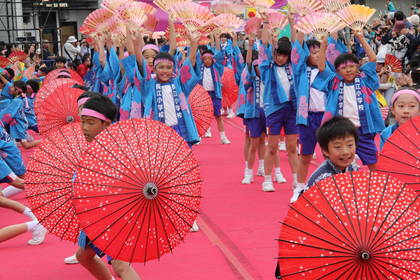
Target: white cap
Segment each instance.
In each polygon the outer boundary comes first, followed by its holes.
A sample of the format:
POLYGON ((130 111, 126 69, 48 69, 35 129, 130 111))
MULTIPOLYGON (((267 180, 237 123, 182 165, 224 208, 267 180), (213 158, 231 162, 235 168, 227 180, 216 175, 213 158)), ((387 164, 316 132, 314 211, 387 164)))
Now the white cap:
POLYGON ((73 43, 77 42, 77 38, 76 40, 75 36, 69 36, 67 40, 67 42, 72 43, 73 43))

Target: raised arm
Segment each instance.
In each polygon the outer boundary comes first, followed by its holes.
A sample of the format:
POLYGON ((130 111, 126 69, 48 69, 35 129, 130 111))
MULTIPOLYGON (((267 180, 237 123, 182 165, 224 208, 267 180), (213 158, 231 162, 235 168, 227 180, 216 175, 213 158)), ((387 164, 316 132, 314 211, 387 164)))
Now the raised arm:
POLYGON ((320 72, 323 72, 325 70, 326 66, 326 54, 328 46, 328 37, 326 36, 322 41, 321 43, 319 60, 318 61, 318 68, 320 72))
POLYGON ((191 46, 189 54, 189 58, 192 65, 194 67, 196 63, 196 58, 198 47, 198 42, 200 37, 200 33, 197 32, 197 33, 190 34, 189 37, 191 42, 191 46))
POLYGON ((99 60, 102 67, 105 67, 106 63, 105 47, 105 43, 104 38, 103 36, 99 36, 101 37, 97 37, 97 43, 99 55, 99 60))
POLYGON ((263 26, 261 38, 263 44, 265 45, 269 44, 271 40, 270 37, 270 33, 269 22, 265 14, 263 13, 261 13, 261 16, 263 20, 263 26))
MULTIPOLYGON (((133 45, 134 43, 134 49, 136 57, 136 59, 139 69, 143 69, 143 61, 142 50, 144 46, 143 31, 142 29, 138 29, 133 35, 134 35, 133 45)), ((141 73, 144 74, 146 73, 141 73)))
POLYGON ((169 29, 169 53, 170 55, 174 55, 176 50, 177 45, 176 44, 176 37, 177 35, 176 30, 174 24, 173 16, 170 13, 168 21, 169 29))
POLYGON ((220 41, 220 34, 218 33, 213 33, 215 42, 215 48, 218 52, 219 51, 221 50, 220 41))
POLYGON ((362 32, 357 32, 356 31, 355 36, 359 41, 365 52, 369 60, 369 62, 376 62, 376 55, 374 51, 368 43, 365 38, 362 32))

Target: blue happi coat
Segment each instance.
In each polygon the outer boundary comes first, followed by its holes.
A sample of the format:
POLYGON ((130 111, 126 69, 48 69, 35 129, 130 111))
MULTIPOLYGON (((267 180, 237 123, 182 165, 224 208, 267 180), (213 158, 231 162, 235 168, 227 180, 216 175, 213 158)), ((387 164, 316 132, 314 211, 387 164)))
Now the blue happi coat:
MULTIPOLYGON (((194 87, 198 84, 199 80, 189 59, 187 58, 180 69, 178 74, 173 78, 172 78, 168 84, 173 84, 180 100, 180 109, 182 113, 182 117, 186 130, 186 135, 182 135, 182 136, 186 142, 192 144, 200 141, 195 123, 193 118, 191 109, 187 100, 194 87)), ((158 82, 155 77, 150 79, 144 80, 144 85, 142 93, 144 101, 144 117, 159 120, 158 111, 159 113, 158 104, 156 97, 156 85, 158 82)))
POLYGON ((244 68, 241 76, 241 80, 239 88, 239 92, 237 106, 237 114, 238 116, 246 119, 259 118, 260 114, 260 102, 259 98, 261 98, 263 94, 261 90, 261 86, 262 82, 256 74, 255 68, 251 65, 244 68))
MULTIPOLYGON (((223 61, 224 61, 224 57, 222 52, 220 51, 215 51, 214 58, 214 62, 211 67, 212 74, 215 91, 215 95, 217 99, 222 99, 222 89, 221 78, 223 74, 224 70, 223 61)), ((197 56, 196 61, 195 70, 199 83, 202 84, 203 76, 204 65, 201 59, 199 52, 197 52, 197 56)))
MULTIPOLYGON (((357 78, 360 80, 362 99, 359 108, 359 116, 361 125, 361 130, 363 134, 372 134, 381 132, 385 128, 384 123, 377 99, 375 93, 373 92, 379 88, 379 79, 376 70, 376 63, 372 62, 368 62, 360 68, 360 73, 357 78), (360 115, 362 111, 364 115, 360 115)), ((312 86, 317 89, 328 93, 327 100, 326 110, 324 114, 323 122, 334 116, 339 115, 338 107, 339 101, 339 88, 344 82, 342 77, 327 67, 324 71, 319 73, 313 82, 312 86)))

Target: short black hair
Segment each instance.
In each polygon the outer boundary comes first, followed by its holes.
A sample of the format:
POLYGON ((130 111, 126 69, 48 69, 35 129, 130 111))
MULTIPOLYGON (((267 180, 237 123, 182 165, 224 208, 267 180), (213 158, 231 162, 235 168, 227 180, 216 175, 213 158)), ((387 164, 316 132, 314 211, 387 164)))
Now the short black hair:
POLYGON ((336 69, 342 64, 349 61, 353 62, 357 64, 359 64, 359 59, 354 54, 344 53, 342 54, 341 54, 336 58, 334 62, 334 66, 336 69))
POLYGON ((156 63, 154 62, 158 59, 168 59, 172 61, 174 64, 175 62, 173 56, 168 53, 161 53, 163 52, 159 53, 154 57, 153 63, 156 63))
POLYGON ((278 41, 278 42, 276 50, 276 54, 279 55, 286 55, 290 57, 291 52, 292 48, 292 46, 290 40, 286 37, 281 37, 278 41))
POLYGON ((61 56, 57 56, 55 60, 55 63, 59 62, 64 63, 68 62, 67 61, 67 59, 65 57, 61 56))
POLYGON ((14 81, 13 85, 15 88, 19 88, 23 93, 26 93, 27 92, 26 83, 20 80, 16 81, 14 81))
POLYGON ((232 36, 228 33, 222 33, 220 36, 221 39, 222 37, 228 39, 232 39, 232 36))
POLYGON ((209 49, 208 48, 206 45, 200 45, 199 44, 198 49, 200 52, 201 53, 209 49))
POLYGON ((27 81, 26 80, 26 85, 29 85, 32 89, 34 93, 37 93, 39 90, 39 84, 36 80, 31 79, 27 81))
POLYGON ((402 11, 396 11, 394 14, 394 20, 397 21, 401 21, 405 20, 406 16, 402 11))
POLYGON ((88 59, 90 59, 90 54, 86 53, 88 54, 85 54, 82 58, 82 63, 83 63, 88 59))
POLYGON ((98 92, 89 91, 85 91, 77 98, 77 102, 78 101, 83 98, 91 98, 97 96, 101 96, 102 94, 98 92))
POLYGON ((319 48, 321 44, 320 43, 319 41, 314 39, 309 39, 311 40, 307 40, 306 43, 306 44, 309 50, 312 47, 317 47, 319 48))
POLYGON ((420 67, 416 68, 411 71, 411 78, 414 84, 416 84, 417 88, 420 84, 420 67))
POLYGON ((257 60, 259 55, 258 51, 254 50, 252 50, 252 61, 256 60, 256 58, 257 60))
POLYGON ((48 74, 49 73, 49 69, 47 67, 43 66, 44 67, 40 67, 38 70, 38 72, 42 72, 48 74))
POLYGON ((84 91, 88 91, 89 89, 89 88, 83 85, 75 84, 71 87, 74 88, 80 89, 84 91))
POLYGON ((107 97, 103 95, 98 95, 100 96, 96 96, 89 98, 89 99, 83 106, 83 108, 89 109, 93 110, 102 114, 112 121, 114 121, 117 115, 117 109, 114 103, 107 97))
POLYGON ((347 118, 340 116, 335 116, 329 120, 324 123, 317 131, 317 140, 322 150, 328 151, 328 143, 338 138, 343 138, 347 136, 353 136, 357 144, 358 138, 358 130, 354 124, 347 118))

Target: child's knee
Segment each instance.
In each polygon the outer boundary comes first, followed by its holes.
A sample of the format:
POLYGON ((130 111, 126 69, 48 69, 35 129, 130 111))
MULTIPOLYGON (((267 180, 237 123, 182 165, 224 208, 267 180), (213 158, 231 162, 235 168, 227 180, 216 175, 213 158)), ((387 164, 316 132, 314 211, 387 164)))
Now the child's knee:
POLYGON ((121 276, 128 272, 128 271, 132 269, 129 263, 117 260, 113 260, 112 262, 112 266, 114 271, 117 276, 121 278, 121 276))
POLYGON ((94 259, 95 255, 96 254, 92 251, 91 253, 91 250, 82 248, 79 248, 76 253, 76 258, 81 264, 85 264, 94 259))

